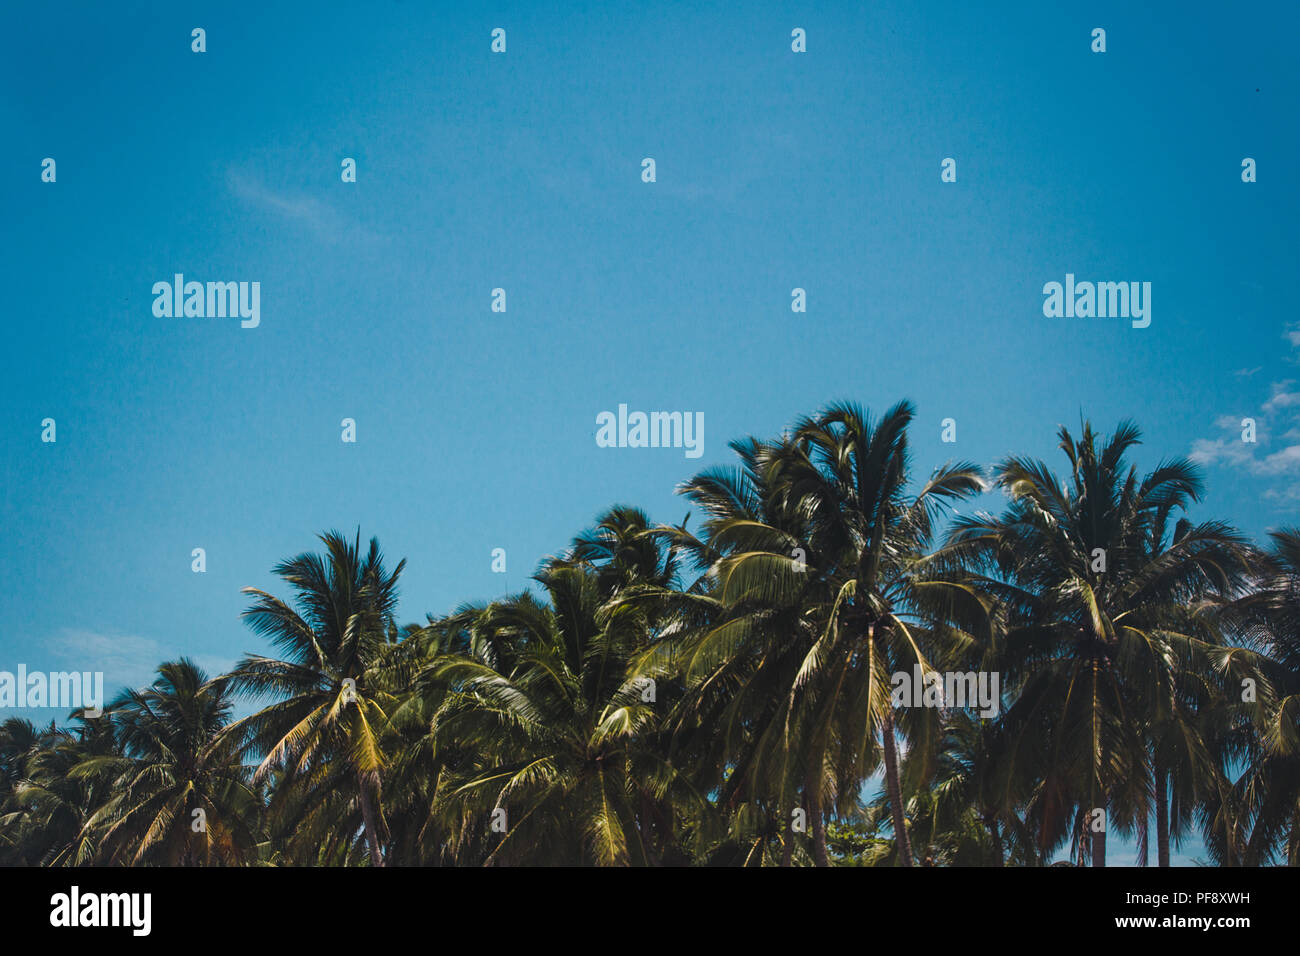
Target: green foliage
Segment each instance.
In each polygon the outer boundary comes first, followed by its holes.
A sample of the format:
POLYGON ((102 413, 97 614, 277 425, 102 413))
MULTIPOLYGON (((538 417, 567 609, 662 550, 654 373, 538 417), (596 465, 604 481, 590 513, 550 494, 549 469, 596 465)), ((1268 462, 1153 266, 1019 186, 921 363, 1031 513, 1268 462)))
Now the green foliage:
POLYGON ((1215 864, 1300 864, 1300 530, 1281 529, 1263 552, 1223 522, 1190 520, 1204 489, 1192 463, 1173 458, 1142 476, 1126 460, 1141 435, 1127 422, 1110 435, 1058 433, 1068 470, 1058 477, 1045 462, 1010 456, 988 476, 1008 501, 1001 515, 952 513, 955 504, 990 487, 977 466, 952 463, 913 483, 908 440, 913 408, 904 401, 877 419, 852 403, 833 404, 776 439, 733 441, 736 465, 706 469, 679 487, 700 519, 658 526, 636 507, 614 506, 536 571, 533 589, 401 627, 396 618, 401 561, 389 572, 377 542, 325 533, 322 554, 304 553, 275 567, 289 598, 253 589, 243 621, 273 649, 212 678, 185 659, 162 664, 151 686, 123 693, 96 718, 75 712, 66 728, 9 719, 0 725, 0 865, 394 865, 1043 866, 1067 860, 1105 864, 1105 841, 1083 825, 1095 811, 1166 865, 1171 844, 1197 831, 1215 864), (915 707, 894 702, 892 675, 915 669, 998 673, 1001 701, 994 717, 965 706, 915 707), (231 719, 240 697, 257 708, 248 718, 231 719))

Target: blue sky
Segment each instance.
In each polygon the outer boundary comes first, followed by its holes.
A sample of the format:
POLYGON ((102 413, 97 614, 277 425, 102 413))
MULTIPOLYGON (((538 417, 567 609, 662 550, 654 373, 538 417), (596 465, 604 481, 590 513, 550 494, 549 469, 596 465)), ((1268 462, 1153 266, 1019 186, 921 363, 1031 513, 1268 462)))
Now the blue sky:
POLYGON ((1294 4, 1260 4, 1232 14, 1203 5, 906 3, 732 4, 425 4, 399 1, 324 12, 319 4, 78 4, 10 10, 0 59, 6 327, 0 439, 4 450, 1 667, 104 669, 110 683, 145 681, 156 662, 186 653, 216 671, 264 645, 238 622, 245 584, 278 590, 270 568, 332 527, 378 536, 392 559, 407 557, 401 616, 408 621, 515 588, 610 503, 634 503, 673 523, 688 510, 673 488, 701 468, 728 460, 728 439, 769 434, 835 398, 882 408, 909 396, 920 412, 913 438, 918 473, 954 457, 988 463, 1014 451, 1056 458, 1055 427, 1089 416, 1103 430, 1132 415, 1146 432, 1139 464, 1191 453, 1207 466, 1206 516, 1226 517, 1253 535, 1294 521, 1300 494, 1300 340, 1293 300, 1297 190, 1286 185, 1297 143, 1294 4), (598 449, 594 417, 618 407, 704 412, 704 457, 691 461, 678 449, 598 449), (1044 317, 1042 287, 1070 272, 1082 279, 1152 282, 1152 323, 1044 317), (190 279, 261 282, 261 323, 153 316, 151 286, 180 272, 190 279), (1238 441, 1243 416, 1259 420, 1258 445, 1238 441), (509 574, 490 572, 492 548, 507 549, 509 574), (492 28, 507 29, 507 54, 489 52, 492 28), (957 444, 939 442, 944 417, 958 420, 957 444), (358 182, 340 182, 342 158, 357 159, 358 182), (790 312, 792 288, 807 289, 808 312, 790 312), (1090 52, 1092 28, 1107 29, 1107 53, 1090 52), (207 30, 207 53, 191 53, 191 28, 207 30), (356 419, 358 442, 340 442, 340 420, 356 419), (1258 161, 1258 183, 1241 182, 1242 158, 1258 161), (57 420, 57 444, 39 441, 44 417, 57 420), (957 159, 957 183, 939 181, 944 157, 957 159), (808 53, 790 51, 792 28, 806 29, 808 53), (207 573, 190 572, 192 548, 206 549, 207 573), (494 287, 507 289, 508 312, 489 310, 494 287), (41 183, 42 158, 57 160, 57 182, 41 183), (657 183, 641 182, 642 158, 656 159, 657 183))

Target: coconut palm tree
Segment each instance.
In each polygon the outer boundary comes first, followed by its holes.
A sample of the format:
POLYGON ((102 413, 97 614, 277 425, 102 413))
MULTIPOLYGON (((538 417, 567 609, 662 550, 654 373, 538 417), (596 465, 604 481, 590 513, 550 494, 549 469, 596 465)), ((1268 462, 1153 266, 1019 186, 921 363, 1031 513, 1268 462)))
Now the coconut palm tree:
POLYGON ((594 526, 575 536, 567 553, 551 562, 554 566, 585 566, 596 574, 600 593, 608 600, 636 589, 656 589, 672 588, 678 583, 679 559, 677 549, 671 539, 664 536, 641 509, 625 506, 616 506, 599 515, 594 526))
MULTIPOLYGON (((972 610, 980 610, 978 598, 947 576, 948 557, 931 553, 937 523, 953 504, 984 489, 979 469, 970 463, 949 464, 937 469, 915 494, 909 496, 910 461, 906 431, 915 414, 910 402, 900 402, 877 421, 853 403, 839 403, 800 423, 795 434, 808 444, 811 467, 794 468, 789 477, 811 519, 810 541, 833 563, 838 589, 825 631, 800 668, 803 675, 823 674, 829 699, 842 700, 846 688, 852 688, 853 707, 847 711, 849 733, 880 739, 895 836, 902 866, 913 865, 902 801, 897 740, 899 723, 889 691, 892 673, 930 670, 926 648, 936 657, 948 640, 972 641, 971 633, 955 626, 959 619, 970 627, 972 610)), ((902 715, 915 729, 913 744, 933 745, 941 730, 935 711, 913 707, 902 715)), ((823 717, 813 739, 818 747, 830 725, 823 717)), ((857 745, 860 753, 868 751, 863 739, 857 745)))
POLYGON ((53 723, 33 737, 28 723, 6 721, 5 736, 9 751, 7 775, 13 774, 11 789, 0 824, 9 847, 20 862, 30 865, 59 866, 89 865, 97 862, 99 850, 96 836, 85 824, 111 798, 113 781, 110 775, 77 772, 87 760, 120 756, 120 750, 107 713, 91 719, 82 709, 72 712, 73 728, 56 728, 53 723))
MULTIPOLYGON (((910 498, 906 430, 914 412, 906 402, 890 410, 878 425, 856 405, 834 405, 777 442, 733 442, 744 467, 703 473, 682 490, 709 515, 701 542, 679 532, 677 543, 707 569, 714 587, 693 601, 698 608, 713 602, 713 613, 683 641, 678 654, 697 693, 692 705, 698 714, 710 714, 707 693, 717 695, 732 780, 779 806, 789 806, 799 781, 812 828, 813 859, 820 866, 829 865, 824 818, 829 800, 850 811, 863 781, 875 767, 877 736, 883 749, 887 786, 895 796, 893 822, 903 865, 912 864, 899 793, 896 724, 890 700, 890 674, 916 663, 928 669, 922 645, 940 632, 933 610, 966 594, 959 585, 928 579, 942 564, 927 554, 937 519, 948 504, 982 488, 977 470, 971 465, 944 466, 910 498), (951 591, 945 603, 936 592, 943 586, 951 591)), ((934 713, 908 716, 918 729, 928 722, 930 738, 938 732, 934 713)))
POLYGON ((233 707, 228 677, 209 678, 194 662, 184 658, 159 665, 158 677, 148 689, 126 691, 107 707, 122 755, 90 756, 73 770, 73 776, 113 778, 112 795, 85 823, 86 831, 95 838, 102 862, 159 863, 170 865, 233 864, 249 861, 255 854, 260 800, 248 783, 249 772, 240 761, 237 746, 223 730, 229 723, 233 707))
POLYGON ((814 807, 820 807, 821 780, 812 781, 799 724, 805 711, 805 692, 798 684, 799 666, 821 632, 834 593, 822 561, 806 538, 807 521, 783 476, 791 461, 806 460, 805 450, 787 438, 772 442, 749 439, 730 444, 742 462, 738 468, 710 468, 678 489, 706 514, 699 538, 682 526, 659 529, 676 550, 691 561, 701 577, 683 591, 661 593, 669 623, 637 666, 676 675, 685 689, 669 717, 674 761, 691 768, 696 787, 715 794, 721 828, 703 839, 699 850, 714 861, 762 864, 776 840, 782 865, 793 863, 799 815, 808 816, 817 861, 826 863, 824 818, 814 807))
POLYGON ((1142 479, 1124 457, 1141 440, 1137 427, 1126 421, 1106 440, 1085 424, 1077 441, 1062 427, 1058 438, 1071 468, 1064 483, 1042 462, 1016 456, 996 467, 996 483, 1012 501, 1002 516, 963 516, 957 520, 949 545, 985 573, 980 585, 1000 602, 1008 619, 1003 645, 1003 680, 1015 698, 1004 724, 1017 740, 1010 759, 1034 762, 1041 781, 1030 812, 1045 851, 1065 838, 1086 836, 1092 865, 1105 866, 1106 827, 1131 828, 1149 816, 1153 782, 1152 734, 1161 740, 1156 753, 1172 750, 1171 737, 1181 737, 1188 772, 1204 772, 1209 760, 1177 702, 1192 692, 1186 673, 1212 673, 1233 658, 1216 624, 1214 599, 1235 595, 1246 579, 1253 553, 1244 538, 1223 522, 1181 523, 1171 537, 1163 532, 1168 518, 1201 499, 1201 480, 1195 467, 1183 458, 1165 461, 1142 479))
POLYGON ((1206 845, 1213 859, 1222 864, 1259 866, 1280 860, 1290 866, 1300 865, 1300 528, 1290 527, 1270 532, 1271 544, 1254 589, 1232 608, 1237 622, 1252 645, 1263 653, 1253 684, 1239 708, 1249 715, 1248 733, 1233 733, 1233 727, 1224 728, 1222 736, 1229 741, 1230 759, 1238 774, 1230 789, 1206 809, 1207 826, 1206 845))
POLYGON ((1211 858, 1222 865, 1300 864, 1300 528, 1277 531, 1265 556, 1224 522, 1191 520, 1202 493, 1199 472, 1184 459, 1165 460, 1144 476, 1128 460, 1140 434, 1125 422, 1111 435, 1058 433, 1068 472, 1027 457, 1007 457, 992 474, 1008 502, 1000 514, 950 515, 986 485, 973 465, 948 464, 913 484, 908 443, 914 410, 904 401, 877 418, 853 404, 832 404, 775 439, 734 441, 735 465, 705 469, 678 488, 700 519, 662 526, 626 504, 609 508, 534 575, 535 589, 398 628, 395 618, 401 563, 389 573, 377 542, 323 534, 323 553, 298 555, 273 569, 290 590, 283 599, 253 588, 244 619, 274 650, 245 657, 232 674, 211 679, 186 659, 162 665, 151 686, 119 695, 96 719, 76 711, 68 728, 11 719, 0 724, 0 863, 24 865, 250 864, 255 865, 1048 865, 1063 848, 1095 867, 1107 863, 1106 831, 1136 835, 1141 859, 1168 866, 1173 845, 1199 829, 1211 858), (895 677, 920 669, 999 675, 998 714, 954 700, 918 707, 897 692, 895 677), (231 722, 235 694, 255 700, 255 714, 231 722))
POLYGON ((628 662, 646 641, 638 619, 605 607, 597 574, 589 567, 553 562, 534 575, 547 600, 525 593, 471 611, 468 619, 469 646, 432 657, 420 679, 424 688, 443 696, 436 730, 480 757, 443 790, 441 810, 463 855, 490 864, 513 862, 554 863, 645 864, 652 861, 647 818, 639 815, 647 803, 683 789, 673 767, 641 744, 659 719, 655 699, 629 671, 628 662))
POLYGON ((42 747, 42 732, 28 720, 11 716, 0 723, 0 865, 19 865, 25 863, 22 822, 25 815, 14 799, 15 793, 26 777, 28 760, 42 747))
POLYGON ((242 617, 255 632, 270 639, 283 655, 282 659, 249 654, 231 674, 231 688, 256 698, 278 698, 253 715, 232 725, 228 733, 262 759, 253 777, 256 785, 265 781, 275 767, 284 771, 270 808, 285 833, 363 833, 372 866, 384 866, 383 845, 387 835, 382 802, 383 738, 395 697, 381 676, 385 655, 400 638, 394 621, 398 582, 405 560, 388 573, 376 538, 361 552, 359 533, 352 542, 333 531, 321 536, 325 554, 305 553, 273 569, 293 590, 293 605, 257 588, 243 589, 256 599, 242 617))

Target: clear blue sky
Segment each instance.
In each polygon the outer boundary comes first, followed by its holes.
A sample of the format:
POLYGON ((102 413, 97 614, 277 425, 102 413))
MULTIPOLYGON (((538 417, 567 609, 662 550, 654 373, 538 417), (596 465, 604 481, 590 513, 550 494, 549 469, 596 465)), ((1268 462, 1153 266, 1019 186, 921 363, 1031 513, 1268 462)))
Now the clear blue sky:
POLYGON ((1147 435, 1139 463, 1192 452, 1207 464, 1208 514, 1255 533, 1295 521, 1300 491, 1300 337, 1293 341, 1297 200, 1297 7, 1103 3, 899 3, 860 4, 564 4, 361 4, 331 12, 317 3, 18 5, 7 12, 1 60, 4 304, 0 667, 104 669, 111 684, 146 681, 156 662, 186 653, 216 671, 264 645, 238 622, 244 584, 280 590, 269 569, 332 526, 378 536, 393 560, 404 556, 403 620, 512 590, 610 503, 634 503, 674 523, 688 510, 673 488, 697 470, 729 459, 729 438, 769 434, 836 397, 881 408, 909 396, 920 410, 914 441, 919 472, 954 456, 989 463, 1014 450, 1056 458, 1056 425, 1136 417, 1147 435), (151 285, 180 272, 190 279, 260 281, 261 327, 245 330, 233 319, 155 318, 151 285), (1152 282, 1152 323, 1043 317, 1041 286, 1070 272, 1080 279, 1152 282), (704 412, 705 451, 596 448, 595 415, 618 407, 704 412), (1258 418, 1260 444, 1244 447, 1224 421, 1258 418), (509 575, 490 573, 491 548, 507 548, 509 575), (940 444, 940 420, 957 419, 957 445, 940 444), (492 28, 507 29, 507 54, 489 52, 492 28), (1242 157, 1258 160, 1258 183, 1241 183, 1242 157), (342 158, 358 160, 358 183, 340 182, 342 158), (808 313, 790 312, 793 287, 807 289, 808 313), (191 53, 191 28, 207 29, 207 53, 191 53), (489 311, 492 288, 507 289, 508 312, 489 311), (57 419, 57 444, 39 441, 44 417, 57 419), (342 418, 357 420, 357 444, 340 442, 342 418), (1090 52, 1092 28, 1107 29, 1107 53, 1090 52), (808 53, 790 52, 792 28, 806 29, 808 53), (942 158, 956 158, 958 182, 940 182, 942 158), (206 548, 207 573, 190 572, 192 548, 206 548), (42 158, 57 160, 57 183, 41 183, 42 158), (656 159, 657 183, 641 182, 642 157, 656 159))

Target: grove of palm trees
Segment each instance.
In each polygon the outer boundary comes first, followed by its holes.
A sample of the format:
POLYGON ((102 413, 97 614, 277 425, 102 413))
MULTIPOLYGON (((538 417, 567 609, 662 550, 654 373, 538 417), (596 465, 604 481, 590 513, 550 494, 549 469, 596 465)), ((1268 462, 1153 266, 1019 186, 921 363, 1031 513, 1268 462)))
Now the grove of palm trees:
POLYGON ((0 863, 31 866, 501 866, 510 865, 921 866, 1170 865, 1172 848, 1195 844, 1205 862, 1229 867, 1300 864, 1300 529, 1283 529, 1256 543, 1223 521, 1191 518, 1205 491, 1195 465, 1170 457, 1144 475, 1131 463, 1138 427, 1059 429, 1060 454, 1045 462, 1012 454, 989 469, 961 461, 919 474, 908 448, 914 409, 904 401, 878 415, 844 402, 793 423, 779 438, 733 440, 734 463, 690 476, 678 489, 690 513, 680 524, 657 524, 635 506, 612 506, 540 566, 526 590, 414 623, 397 618, 403 565, 357 533, 323 533, 318 546, 278 565, 275 593, 248 588, 244 623, 264 644, 227 674, 206 674, 179 650, 150 686, 119 693, 95 719, 79 711, 44 727, 12 716, 0 728, 0 863), (997 675, 998 703, 992 716, 966 701, 919 707, 895 694, 895 675, 931 672, 997 675))

